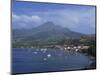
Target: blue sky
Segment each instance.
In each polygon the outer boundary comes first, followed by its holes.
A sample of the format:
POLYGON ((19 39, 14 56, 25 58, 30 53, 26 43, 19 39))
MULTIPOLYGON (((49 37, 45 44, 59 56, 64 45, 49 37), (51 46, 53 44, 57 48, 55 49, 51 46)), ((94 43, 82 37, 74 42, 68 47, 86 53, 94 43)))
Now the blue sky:
POLYGON ((95 6, 91 6, 79 5, 63 4, 57 4, 43 3, 27 2, 15 2, 14 0, 12 7, 12 23, 14 28, 26 28, 35 27, 40 25, 48 21, 52 21, 53 22, 57 25, 61 25, 61 26, 69 28, 74 31, 83 33, 87 34, 91 34, 95 33, 95 6))

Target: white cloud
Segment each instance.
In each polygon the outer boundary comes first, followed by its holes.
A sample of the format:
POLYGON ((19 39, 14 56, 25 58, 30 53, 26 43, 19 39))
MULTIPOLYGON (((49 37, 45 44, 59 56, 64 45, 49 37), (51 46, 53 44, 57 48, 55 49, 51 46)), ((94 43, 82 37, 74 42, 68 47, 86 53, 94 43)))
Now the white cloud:
MULTIPOLYGON (((95 8, 92 9, 88 9, 87 11, 79 11, 75 10, 77 11, 73 10, 75 11, 71 10, 63 10, 65 9, 55 10, 41 11, 34 11, 32 16, 24 15, 18 15, 14 14, 12 15, 14 24, 18 24, 18 22, 21 27, 21 25, 24 26, 28 26, 26 27, 30 26, 29 27, 33 25, 33 26, 36 25, 38 26, 39 25, 47 21, 51 21, 58 25, 59 25, 70 28, 70 29, 78 31, 76 30, 80 29, 81 32, 82 28, 85 29, 87 26, 88 28, 86 29, 92 28, 91 30, 92 32, 92 30, 95 31, 95 8)), ((83 30, 83 32, 85 31, 87 30, 83 30)))
POLYGON ((42 22, 42 20, 39 16, 35 15, 30 16, 26 15, 20 15, 12 14, 12 19, 13 27, 33 27, 37 25, 40 25, 42 22))
POLYGON ((43 22, 42 21, 42 19, 38 16, 32 16, 31 18, 33 19, 31 20, 39 23, 43 22))
POLYGON ((91 26, 94 27, 95 27, 95 9, 90 9, 86 11, 77 11, 73 10, 75 11, 71 10, 60 10, 46 11, 42 13, 43 12, 39 13, 41 12, 35 12, 39 15, 42 14, 43 19, 47 20, 48 22, 48 20, 51 21, 55 22, 56 23, 65 27, 72 28, 70 29, 74 28, 78 28, 76 27, 87 25, 91 27, 91 26))
POLYGON ((12 14, 12 20, 15 21, 19 20, 20 18, 20 17, 14 14, 12 14))

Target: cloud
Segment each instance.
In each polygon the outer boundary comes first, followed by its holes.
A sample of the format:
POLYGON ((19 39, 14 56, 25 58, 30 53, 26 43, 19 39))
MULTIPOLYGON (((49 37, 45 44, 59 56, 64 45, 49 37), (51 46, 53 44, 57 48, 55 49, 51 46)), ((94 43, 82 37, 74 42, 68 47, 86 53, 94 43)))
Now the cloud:
POLYGON ((25 28, 25 27, 29 28, 34 27, 41 24, 42 22, 42 20, 39 16, 35 15, 30 16, 26 15, 18 15, 13 13, 12 15, 12 19, 13 27, 16 28, 23 28, 21 27, 25 28))
POLYGON ((94 33, 95 31, 95 8, 91 8, 93 9, 88 9, 87 11, 85 10, 81 11, 77 10, 72 10, 60 9, 54 10, 40 11, 36 11, 30 12, 33 14, 30 16, 27 14, 22 15, 18 15, 13 13, 12 16, 13 20, 11 21, 13 21, 13 25, 15 25, 14 28, 15 26, 20 27, 34 27, 40 25, 45 22, 47 21, 51 21, 55 23, 56 25, 60 25, 64 27, 70 28, 72 30, 77 32, 88 33, 94 33))
POLYGON ((12 14, 12 18, 13 22, 19 20, 20 19, 19 16, 18 16, 14 14, 12 14))
POLYGON ((56 10, 50 11, 52 10, 43 12, 39 12, 33 13, 39 15, 46 21, 53 21, 55 24, 60 25, 64 27, 70 28, 72 30, 78 32, 85 33, 86 34, 95 33, 95 8, 91 9, 86 10, 88 11, 79 11, 75 10, 77 11, 73 10, 75 11, 71 10, 56 10))
POLYGON ((32 17, 32 21, 40 23, 42 22, 41 18, 38 16, 32 16, 31 19, 32 17))

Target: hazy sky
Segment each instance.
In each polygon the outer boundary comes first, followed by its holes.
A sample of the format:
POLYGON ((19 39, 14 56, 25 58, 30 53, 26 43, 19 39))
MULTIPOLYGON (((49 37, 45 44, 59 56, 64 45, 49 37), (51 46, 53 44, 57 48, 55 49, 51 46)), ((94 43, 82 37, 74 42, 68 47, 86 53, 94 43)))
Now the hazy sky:
POLYGON ((56 25, 60 25, 64 27, 70 28, 71 30, 87 34, 90 34, 95 33, 95 6, 88 6, 80 5, 60 4, 54 4, 40 3, 24 2, 13 2, 12 9, 12 23, 14 28, 25 28, 38 26, 47 21, 51 21, 55 23, 56 25))

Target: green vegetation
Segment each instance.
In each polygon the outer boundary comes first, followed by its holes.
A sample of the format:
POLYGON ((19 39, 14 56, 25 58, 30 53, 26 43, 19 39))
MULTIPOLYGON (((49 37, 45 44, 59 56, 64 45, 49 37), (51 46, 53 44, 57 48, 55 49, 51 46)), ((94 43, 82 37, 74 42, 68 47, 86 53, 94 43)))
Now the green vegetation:
POLYGON ((96 57, 96 38, 94 37, 84 37, 80 40, 84 45, 88 45, 90 47, 88 49, 83 52, 86 53, 91 56, 96 57))
POLYGON ((90 48, 89 48, 87 53, 92 56, 95 57, 96 57, 96 46, 95 45, 91 45, 90 48))
POLYGON ((96 42, 94 34, 93 36, 87 36, 85 35, 81 37, 71 37, 65 36, 67 37, 63 36, 59 35, 60 36, 56 36, 52 37, 54 36, 50 37, 41 37, 43 38, 39 37, 40 38, 28 37, 23 38, 21 37, 14 37, 12 45, 13 45, 13 48, 55 48, 55 45, 58 45, 62 47, 65 45, 72 46, 72 45, 75 46, 80 46, 80 45, 84 46, 88 46, 89 48, 85 50, 79 51, 83 53, 87 53, 87 54, 92 56, 95 57, 96 57, 96 42))

